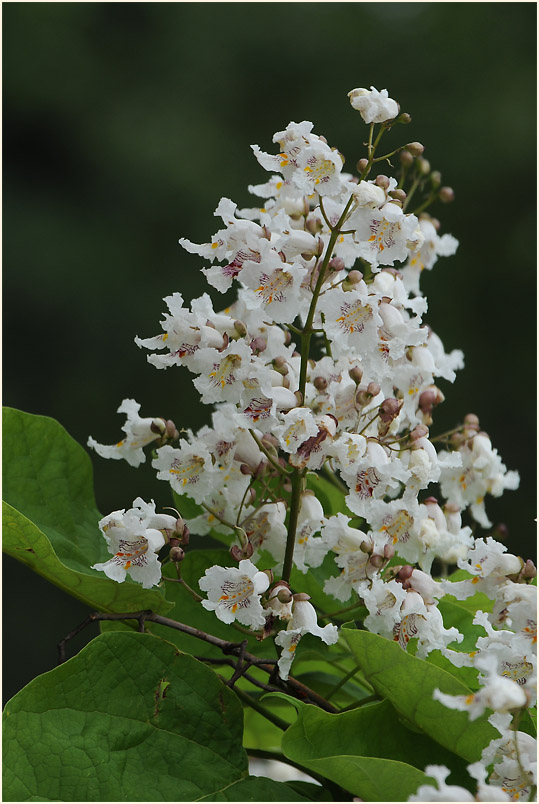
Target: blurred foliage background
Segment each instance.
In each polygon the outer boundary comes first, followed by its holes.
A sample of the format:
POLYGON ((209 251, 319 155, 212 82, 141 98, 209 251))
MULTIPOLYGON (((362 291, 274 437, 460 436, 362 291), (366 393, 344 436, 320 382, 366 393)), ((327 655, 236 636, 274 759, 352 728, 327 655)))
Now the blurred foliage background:
MULTIPOLYGON (((461 244, 455 257, 441 259, 422 283, 429 300, 428 322, 443 339, 446 349, 463 348, 467 365, 453 385, 442 384, 447 401, 439 408, 432 434, 453 427, 468 412, 476 412, 508 467, 520 471, 521 488, 487 504, 490 519, 508 525, 508 550, 529 556, 535 544, 535 190, 536 5, 532 3, 5 3, 3 5, 4 146, 4 404, 56 418, 84 445, 90 433, 101 443, 116 443, 125 418, 114 413, 123 399, 131 396, 142 404, 141 414, 172 417, 178 426, 197 429, 208 420, 209 409, 201 406, 186 370, 156 371, 132 339, 158 334, 165 296, 179 289, 188 301, 206 290, 200 259, 181 250, 179 236, 206 243, 221 224, 212 213, 223 195, 243 206, 256 205, 246 186, 267 180, 248 147, 253 142, 272 152, 271 136, 292 121, 313 120, 316 131, 347 156, 346 169, 353 171, 368 130, 345 96, 355 86, 386 88, 414 120, 387 135, 387 149, 417 139, 426 146, 425 156, 455 190, 456 203, 431 209, 461 244)), ((56 661, 55 644, 87 614, 84 607, 6 558, 6 698, 56 661)), ((102 514, 129 506, 138 494, 162 507, 170 503, 167 485, 156 480, 149 464, 136 471, 123 462, 103 461, 93 454, 97 502, 102 514)), ((211 289, 217 310, 222 299, 211 289)))

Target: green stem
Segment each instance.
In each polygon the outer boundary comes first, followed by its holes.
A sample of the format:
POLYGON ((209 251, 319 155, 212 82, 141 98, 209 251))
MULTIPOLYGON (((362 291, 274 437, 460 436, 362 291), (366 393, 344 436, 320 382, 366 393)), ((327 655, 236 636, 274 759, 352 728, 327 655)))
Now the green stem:
POLYGON ((347 495, 349 491, 348 487, 325 465, 322 466, 321 472, 329 482, 330 482, 344 494, 347 495))
POLYGON ((393 151, 389 153, 382 156, 376 158, 372 160, 373 164, 387 159, 392 156, 398 153, 406 147, 405 145, 399 147, 393 151))
POLYGON ((204 503, 199 504, 209 513, 213 516, 224 525, 234 531, 237 526, 229 522, 222 517, 214 510, 210 507, 204 503))
POLYGON ((342 712, 350 711, 354 709, 358 708, 364 705, 382 700, 377 694, 372 694, 340 710, 342 712))
POLYGON ((304 484, 304 476, 299 470, 295 469, 291 477, 292 489, 290 507, 290 513, 285 554, 283 565, 282 580, 289 582, 292 568, 296 531, 301 502, 301 494, 304 484))
POLYGON ((272 713, 260 704, 254 699, 242 690, 235 686, 234 691, 239 698, 246 704, 256 711, 262 716, 271 722, 281 730, 286 731, 290 724, 272 713))
POLYGON ((357 665, 345 675, 330 691, 326 696, 327 701, 337 692, 343 687, 345 683, 351 679, 361 668, 357 665))
POLYGON ((436 191, 429 196, 425 201, 425 202, 415 209, 414 209, 412 214, 417 215, 423 211, 429 206, 436 200, 438 196, 438 192, 436 191))
POLYGON ((320 616, 319 619, 323 620, 327 619, 331 619, 335 617, 361 607, 363 607, 363 602, 359 601, 354 604, 343 609, 320 616))
POLYGON ((271 455, 258 438, 252 429, 249 429, 249 432, 257 444, 259 448, 264 454, 267 458, 270 463, 282 474, 289 475, 287 474, 291 474, 281 466, 275 458, 271 455))

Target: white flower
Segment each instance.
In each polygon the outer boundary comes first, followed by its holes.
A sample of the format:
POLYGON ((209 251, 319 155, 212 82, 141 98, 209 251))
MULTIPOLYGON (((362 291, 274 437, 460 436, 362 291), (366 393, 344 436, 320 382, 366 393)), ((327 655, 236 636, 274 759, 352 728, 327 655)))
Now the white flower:
POLYGON ((168 514, 156 515, 154 503, 146 504, 138 497, 133 504, 133 508, 127 511, 123 510, 116 511, 105 517, 99 522, 99 526, 107 542, 108 550, 114 556, 106 562, 95 564, 91 568, 104 572, 111 579, 121 583, 125 580, 127 573, 145 588, 150 588, 158 584, 161 578, 161 565, 158 559, 157 553, 165 543, 165 539, 160 529, 175 529, 176 519, 168 514))
POLYGON ((205 609, 215 612, 217 617, 225 623, 232 623, 235 619, 254 630, 264 626, 265 616, 260 600, 261 594, 266 591, 269 585, 269 579, 267 574, 258 570, 247 558, 239 562, 239 567, 225 568, 215 565, 206 570, 204 576, 199 581, 200 588, 208 593, 208 600, 203 600, 202 604, 205 609))
POLYGON ((506 712, 525 707, 527 703, 527 696, 521 686, 507 677, 496 674, 497 660, 493 655, 481 655, 475 662, 476 666, 487 672, 487 677, 478 679, 483 685, 477 693, 464 696, 455 696, 446 694, 437 689, 433 690, 433 698, 449 708, 468 712, 471 721, 482 715, 487 707, 497 712, 506 712))
POLYGON ((318 625, 315 608, 305 599, 299 599, 295 597, 291 616, 287 629, 279 632, 275 639, 276 644, 283 648, 278 664, 280 677, 284 680, 288 678, 290 667, 293 661, 298 642, 304 634, 310 633, 318 637, 328 645, 333 644, 338 641, 338 628, 332 624, 328 624, 323 628, 318 625))
POLYGON ((196 445, 192 445, 181 438, 178 450, 167 445, 157 450, 157 456, 152 462, 152 467, 158 470, 157 479, 167 480, 178 494, 186 494, 194 499, 198 503, 202 503, 213 488, 215 476, 209 451, 200 440, 196 445))
POLYGON ((141 418, 138 414, 141 405, 132 399, 124 399, 117 412, 127 414, 127 420, 122 429, 126 435, 124 439, 113 445, 103 445, 98 443, 90 436, 87 443, 103 458, 124 459, 132 466, 136 467, 145 462, 146 458, 142 448, 152 442, 161 438, 166 424, 162 418, 141 418))
POLYGON ((372 86, 369 90, 362 88, 358 88, 354 89, 348 93, 352 107, 359 111, 365 123, 380 123, 395 118, 399 112, 399 108, 397 102, 390 98, 386 89, 379 91, 372 86))

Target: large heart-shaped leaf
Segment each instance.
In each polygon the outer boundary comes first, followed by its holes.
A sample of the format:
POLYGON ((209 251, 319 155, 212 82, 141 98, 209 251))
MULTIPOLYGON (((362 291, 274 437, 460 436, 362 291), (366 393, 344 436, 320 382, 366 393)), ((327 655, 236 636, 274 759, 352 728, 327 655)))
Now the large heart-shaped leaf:
POLYGON ((470 689, 453 675, 423 659, 419 659, 402 650, 399 645, 376 634, 344 627, 341 632, 348 642, 367 678, 379 695, 390 700, 396 710, 417 727, 442 745, 470 762, 478 761, 483 747, 498 736, 497 730, 488 723, 486 715, 470 722, 467 712, 448 709, 431 697, 435 688, 452 695, 470 695, 470 689))
POLYGON ((35 679, 8 703, 4 712, 4 796, 7 800, 122 801, 270 800, 305 800, 288 786, 267 779, 249 779, 247 755, 242 746, 242 708, 235 694, 208 668, 168 643, 147 634, 115 632, 100 635, 67 663, 35 679))
POLYGON ((424 735, 412 733, 400 722, 394 709, 388 701, 337 714, 330 714, 311 705, 307 705, 280 693, 273 693, 272 697, 284 697, 296 708, 298 716, 295 722, 283 735, 282 748, 285 756, 339 784, 351 793, 369 801, 402 801, 417 790, 419 785, 428 783, 422 768, 427 764, 450 764, 457 772, 452 780, 468 781, 463 761, 455 757, 424 735))
POLYGON ((84 449, 73 440, 59 423, 52 419, 7 408, 3 410, 3 491, 6 502, 3 509, 4 551, 91 607, 107 611, 130 611, 147 608, 163 613, 169 610, 172 604, 166 601, 162 590, 144 590, 140 585, 127 580, 122 585, 108 579, 103 574, 91 569, 91 565, 110 558, 97 524, 101 516, 96 507, 93 491, 91 462, 84 449))

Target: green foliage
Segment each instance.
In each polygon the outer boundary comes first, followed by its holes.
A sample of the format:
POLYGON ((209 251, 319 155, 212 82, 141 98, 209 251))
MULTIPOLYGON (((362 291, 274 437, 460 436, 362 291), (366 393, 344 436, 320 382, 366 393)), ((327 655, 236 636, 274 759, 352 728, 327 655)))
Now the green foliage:
POLYGON ((488 723, 486 714, 471 722, 466 712, 448 709, 432 697, 433 690, 438 687, 442 692, 453 695, 468 695, 472 692, 467 686, 445 670, 407 653, 396 643, 370 632, 344 628, 343 633, 367 678, 378 694, 389 700, 401 715, 441 745, 470 762, 480 759, 482 748, 498 736, 498 732, 488 723))
POLYGON ((447 762, 456 759, 426 736, 413 734, 401 723, 394 708, 386 701, 338 714, 331 714, 278 693, 273 693, 285 698, 296 708, 298 716, 295 722, 284 734, 282 745, 285 756, 339 784, 351 793, 368 801, 404 801, 419 787, 429 782, 423 771, 424 764, 447 762))
POLYGON ((6 501, 3 507, 4 551, 92 608, 108 611, 132 611, 146 607, 163 614, 172 607, 160 590, 145 590, 129 579, 121 585, 90 569, 90 565, 110 558, 97 523, 102 518, 95 505, 91 462, 83 448, 73 440, 61 425, 52 419, 3 408, 3 493, 6 501))
POLYGON ((6 705, 4 716, 4 798, 11 801, 42 800, 88 801, 287 800, 306 800, 287 786, 267 779, 248 778, 247 754, 242 747, 242 707, 234 693, 223 685, 214 673, 191 657, 178 652, 174 646, 145 634, 110 633, 99 636, 67 663, 35 679, 6 705))

